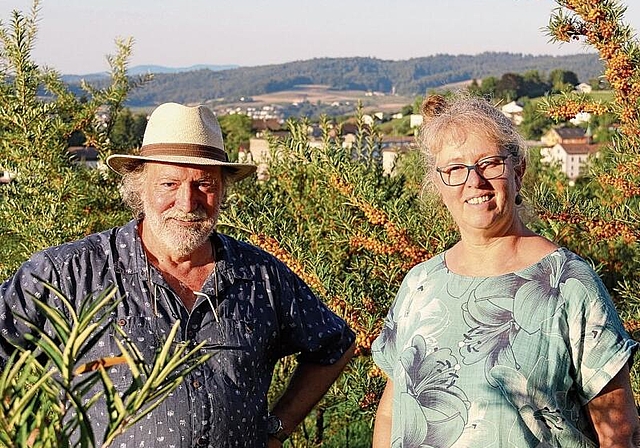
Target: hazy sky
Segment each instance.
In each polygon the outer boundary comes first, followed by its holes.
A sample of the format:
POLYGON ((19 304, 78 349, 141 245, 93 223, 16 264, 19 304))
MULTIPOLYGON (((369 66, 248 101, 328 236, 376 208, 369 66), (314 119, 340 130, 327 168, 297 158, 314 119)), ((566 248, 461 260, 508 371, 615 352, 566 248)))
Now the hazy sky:
MULTIPOLYGON (((475 54, 486 51, 503 51, 532 54, 574 54, 588 51, 582 44, 551 44, 542 29, 548 22, 551 11, 558 5, 551 0, 235 0, 42 0, 38 40, 33 54, 36 62, 56 69, 64 74, 85 74, 109 69, 105 56, 116 52, 115 37, 133 37, 135 42, 130 65, 152 64, 176 67, 204 64, 255 66, 322 57, 364 56, 398 60, 444 53, 453 54, 475 54)), ((31 0, 0 0, 0 19, 6 24, 13 10, 30 11, 31 0)), ((623 0, 627 7, 626 22, 640 29, 640 0, 623 0)))

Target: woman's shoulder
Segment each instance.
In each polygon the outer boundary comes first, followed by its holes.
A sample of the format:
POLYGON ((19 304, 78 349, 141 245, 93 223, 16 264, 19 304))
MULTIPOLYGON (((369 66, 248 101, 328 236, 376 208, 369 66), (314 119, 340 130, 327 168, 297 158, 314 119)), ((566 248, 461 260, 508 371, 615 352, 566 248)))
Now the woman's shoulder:
POLYGON ((564 296, 572 296, 576 295, 585 298, 608 297, 608 292, 597 272, 592 264, 576 253, 565 247, 559 247, 544 257, 536 264, 516 274, 526 278, 532 275, 539 276, 543 274, 549 276, 552 284, 557 284, 561 289, 564 296))
POLYGON ((444 261, 444 254, 440 253, 435 255, 427 260, 419 263, 412 267, 405 275, 399 290, 399 293, 405 292, 416 288, 427 283, 436 284, 442 281, 442 279, 439 273, 446 273, 447 271, 444 261))
POLYGON ((423 276, 431 274, 436 271, 446 269, 446 266, 444 260, 444 252, 435 255, 430 258, 419 263, 415 265, 408 271, 407 276, 423 276))
POLYGON ((520 239, 517 249, 517 256, 513 258, 518 260, 518 265, 514 267, 514 272, 530 266, 534 266, 543 261, 548 257, 557 252, 560 248, 557 244, 546 238, 536 234, 531 235, 520 239))
POLYGON ((555 252, 565 261, 563 265, 564 277, 577 279, 586 284, 597 283, 598 287, 602 286, 602 281, 594 265, 589 261, 578 254, 565 247, 561 247, 555 252))
POLYGON ((579 255, 568 248, 563 246, 558 246, 558 247, 545 256, 541 258, 540 262, 553 262, 559 265, 563 271, 570 270, 574 272, 580 272, 598 277, 593 265, 579 255))

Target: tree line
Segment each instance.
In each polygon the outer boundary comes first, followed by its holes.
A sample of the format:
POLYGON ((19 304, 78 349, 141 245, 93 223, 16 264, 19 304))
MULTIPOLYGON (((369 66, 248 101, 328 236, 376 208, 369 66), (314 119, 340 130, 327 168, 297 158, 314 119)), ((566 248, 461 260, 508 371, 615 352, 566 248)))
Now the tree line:
MULTIPOLYGON (((500 78, 493 76, 489 76, 479 81, 474 79, 470 85, 469 90, 476 94, 504 99, 508 102, 517 100, 524 97, 535 98, 548 94, 562 93, 572 91, 579 82, 578 74, 570 70, 558 69, 553 69, 546 78, 537 70, 530 70, 522 74, 510 72, 503 74, 500 78)), ((600 87, 598 78, 591 80, 596 88, 600 87)))
MULTIPOLYGON (((354 90, 392 92, 409 96, 424 94, 427 90, 453 83, 499 76, 505 73, 525 73, 535 69, 545 76, 558 68, 573 72, 580 80, 585 81, 598 77, 602 72, 602 64, 596 54, 582 54, 563 56, 536 56, 511 53, 488 52, 477 55, 451 55, 445 54, 399 61, 382 60, 368 57, 334 58, 322 58, 256 67, 242 67, 223 71, 200 70, 177 73, 160 73, 155 75, 153 80, 130 94, 126 104, 133 107, 148 107, 169 101, 184 103, 204 103, 210 101, 220 101, 231 102, 239 98, 291 89, 303 84, 322 84, 337 90, 354 90)), ((80 84, 77 77, 66 78, 72 91, 80 91, 80 84)), ((94 79, 90 82, 99 86, 102 81, 94 79)))
MULTIPOLYGON (((524 120, 521 126, 521 131, 526 138, 537 139, 556 122, 538 112, 534 99, 550 94, 558 94, 571 92, 579 82, 578 75, 570 70, 554 69, 546 77, 537 70, 530 70, 522 74, 510 72, 498 76, 489 76, 480 80, 474 79, 467 88, 474 94, 490 97, 503 103, 517 101, 524 106, 524 120)), ((124 151, 140 146, 146 125, 146 113, 132 113, 130 109, 126 109, 115 118, 110 134, 113 146, 124 151)), ((251 136, 251 120, 247 115, 236 114, 234 115, 223 115, 219 117, 225 139, 230 150, 235 153, 238 147, 247 145, 251 136)), ((395 135, 410 135, 414 132, 409 126, 409 122, 406 118, 400 123, 396 123, 390 126, 382 126, 381 131, 395 135)), ((423 95, 417 95, 415 101, 402 107, 400 111, 403 116, 418 112, 423 95)), ((304 111, 307 118, 318 120, 322 113, 326 114, 326 108, 320 111, 318 105, 309 104, 304 111)), ((593 117, 594 130, 598 128, 609 129, 611 120, 603 120, 599 117, 593 117)), ((595 77, 591 82, 594 89, 609 87, 607 82, 595 77)), ((609 135, 604 132, 598 132, 601 141, 609 141, 609 135)), ((82 144, 70 142, 70 145, 82 144)), ((79 139, 74 135, 74 142, 79 139)))

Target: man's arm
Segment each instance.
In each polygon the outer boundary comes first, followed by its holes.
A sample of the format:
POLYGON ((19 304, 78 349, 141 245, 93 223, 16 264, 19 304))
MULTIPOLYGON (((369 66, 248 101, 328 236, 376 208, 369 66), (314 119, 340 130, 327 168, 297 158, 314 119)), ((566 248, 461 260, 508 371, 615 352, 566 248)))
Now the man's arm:
POLYGON ((640 427, 638 415, 630 385, 629 367, 626 363, 617 375, 607 384, 599 394, 586 405, 587 412, 594 426, 598 439, 599 446, 603 448, 621 447, 628 448, 640 446, 640 427))
MULTIPOLYGON (((324 395, 338 377, 353 355, 355 344, 350 347, 334 364, 325 365, 306 363, 299 364, 293 374, 285 391, 272 409, 272 413, 280 418, 285 432, 290 435, 300 422, 305 418, 315 405, 324 395)), ((269 447, 278 447, 282 444, 273 438, 269 438, 269 447)))
POLYGON ((393 382, 389 379, 382 395, 376 414, 373 437, 373 448, 386 448, 390 447, 391 441, 392 405, 393 397, 393 382))

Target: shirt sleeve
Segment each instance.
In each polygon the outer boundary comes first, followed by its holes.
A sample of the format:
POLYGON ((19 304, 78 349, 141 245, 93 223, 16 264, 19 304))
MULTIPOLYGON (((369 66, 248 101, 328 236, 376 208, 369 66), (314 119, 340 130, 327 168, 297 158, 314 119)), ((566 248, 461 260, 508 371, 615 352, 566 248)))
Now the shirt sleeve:
POLYGON ((278 267, 280 284, 277 296, 279 322, 281 345, 280 357, 299 352, 298 358, 299 362, 329 365, 338 361, 355 340, 355 334, 347 325, 345 321, 328 308, 297 275, 283 265, 278 267))
POLYGON ((583 262, 582 271, 566 276, 567 280, 561 285, 562 293, 565 297, 568 305, 570 347, 579 399, 584 406, 599 393, 621 369, 624 364, 632 360, 638 345, 626 332, 608 293, 598 276, 587 264, 583 262))
POLYGON ((0 287, 0 358, 5 359, 13 352, 14 346, 25 346, 23 335, 30 331, 23 321, 23 317, 43 328, 45 324, 45 319, 38 311, 33 298, 45 300, 48 292, 45 282, 55 287, 59 286, 59 276, 52 262, 44 252, 38 252, 20 267, 13 276, 6 280, 0 287))

